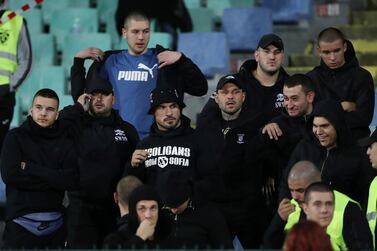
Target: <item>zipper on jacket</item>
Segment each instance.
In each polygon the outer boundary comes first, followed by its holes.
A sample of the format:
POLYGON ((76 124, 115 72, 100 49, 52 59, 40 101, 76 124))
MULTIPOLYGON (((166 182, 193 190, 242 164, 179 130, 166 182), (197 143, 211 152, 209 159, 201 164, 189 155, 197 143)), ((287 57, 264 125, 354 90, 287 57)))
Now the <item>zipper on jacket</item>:
POLYGON ((231 129, 229 126, 227 127, 226 128, 222 130, 224 139, 226 139, 226 135, 231 129))
POLYGON ((320 172, 322 178, 322 176, 323 170, 327 160, 329 156, 330 151, 328 149, 326 155, 326 156, 322 164, 320 172))

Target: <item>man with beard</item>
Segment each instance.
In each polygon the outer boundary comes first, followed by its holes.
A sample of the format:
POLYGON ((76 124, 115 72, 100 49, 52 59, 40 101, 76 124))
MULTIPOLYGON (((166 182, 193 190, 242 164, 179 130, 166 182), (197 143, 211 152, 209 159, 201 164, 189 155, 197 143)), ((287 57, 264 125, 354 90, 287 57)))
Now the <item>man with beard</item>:
POLYGON ((193 135, 194 130, 190 125, 190 119, 182 114, 182 110, 185 106, 178 95, 178 91, 174 89, 154 89, 150 96, 150 108, 149 113, 154 115, 155 122, 152 124, 149 136, 141 140, 133 154, 130 165, 127 169, 127 174, 136 176, 143 181, 144 184, 148 184, 156 187, 159 192, 164 184, 162 181, 170 172, 179 170, 181 174, 191 178, 196 167, 197 155, 197 149, 193 135))
MULTIPOLYGON (((126 162, 130 160, 139 139, 135 128, 129 123, 122 120, 117 110, 111 109, 115 99, 110 82, 93 73, 86 80, 85 93, 79 97, 76 104, 65 108, 61 113, 62 119, 70 121, 74 126, 79 157, 80 190, 68 192, 69 203, 68 212, 68 248, 86 249, 93 248, 100 248, 104 238, 110 233, 116 230, 116 220, 119 215, 118 207, 113 200, 113 193, 116 189, 117 182, 122 178, 126 162)), ((78 83, 73 79, 72 86, 78 83)))

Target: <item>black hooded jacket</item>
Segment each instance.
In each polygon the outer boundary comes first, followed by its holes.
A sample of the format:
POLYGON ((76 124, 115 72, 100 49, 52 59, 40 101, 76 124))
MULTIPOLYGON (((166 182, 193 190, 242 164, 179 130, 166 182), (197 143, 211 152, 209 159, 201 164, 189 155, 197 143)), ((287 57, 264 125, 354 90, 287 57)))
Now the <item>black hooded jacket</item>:
POLYGON ((316 86, 316 96, 318 100, 327 99, 333 99, 341 102, 346 101, 356 103, 356 111, 348 112, 345 114, 347 122, 355 138, 358 139, 369 135, 370 133, 369 126, 373 118, 374 106, 374 86, 373 79, 370 73, 359 65, 354 49, 350 41, 347 41, 347 49, 345 53, 345 64, 339 68, 335 69, 331 69, 321 60, 321 64, 306 74, 312 79, 312 80, 316 86))
POLYGON ((63 211, 63 205, 62 204, 65 190, 78 189, 78 172, 76 148, 71 134, 68 125, 59 120, 54 123, 50 128, 44 128, 35 123, 29 115, 26 121, 19 127, 11 130, 7 135, 2 149, 0 166, 2 178, 6 186, 6 194, 7 198, 6 209, 6 220, 10 220, 29 213, 42 212, 63 211), (21 170, 21 162, 26 162, 25 168, 21 170))
MULTIPOLYGON (((248 107, 250 113, 253 114, 261 113, 263 115, 256 126, 261 127, 268 123, 273 118, 277 116, 282 112, 284 99, 283 94, 282 95, 284 81, 289 77, 283 68, 280 68, 279 75, 276 83, 272 86, 268 87, 264 86, 256 79, 252 73, 257 67, 257 62, 254 60, 246 60, 239 69, 239 76, 246 94, 245 106, 248 107)), ((198 120, 198 126, 208 117, 212 117, 219 110, 218 106, 213 98, 210 98, 199 115, 198 120)))
POLYGON ((333 189, 341 192, 364 205, 368 192, 368 188, 373 176, 373 169, 371 168, 364 150, 356 144, 345 121, 344 112, 340 104, 333 100, 322 100, 316 104, 312 113, 307 123, 307 130, 304 138, 298 144, 292 154, 284 175, 279 198, 289 198, 289 192, 287 182, 287 177, 292 166, 300 160, 308 160, 313 162, 321 172, 322 181, 330 185, 333 189), (321 146, 319 141, 314 134, 312 129, 313 125, 313 120, 316 116, 326 118, 336 130, 336 146, 328 150, 325 147, 321 146))
POLYGON ((136 130, 131 124, 122 120, 116 110, 112 110, 110 117, 101 118, 92 116, 82 108, 81 104, 77 103, 73 106, 66 106, 60 113, 60 118, 72 124, 72 132, 75 136, 78 152, 78 157, 80 180, 80 190, 70 193, 70 195, 75 195, 86 201, 98 204, 109 203, 113 206, 113 193, 116 189, 116 184, 123 175, 127 161, 131 159, 132 154, 139 140, 136 130))
POLYGON ((177 128, 166 131, 162 131, 158 129, 156 123, 153 123, 151 127, 150 135, 139 142, 136 148, 139 149, 145 149, 149 152, 149 156, 143 164, 137 167, 128 166, 126 171, 128 175, 134 175, 141 179, 143 183, 159 187, 160 181, 168 172, 176 170, 182 171, 188 175, 188 177, 192 177, 193 173, 196 168, 197 156, 197 147, 193 137, 194 130, 190 125, 190 119, 183 115, 181 115, 181 125, 177 128))

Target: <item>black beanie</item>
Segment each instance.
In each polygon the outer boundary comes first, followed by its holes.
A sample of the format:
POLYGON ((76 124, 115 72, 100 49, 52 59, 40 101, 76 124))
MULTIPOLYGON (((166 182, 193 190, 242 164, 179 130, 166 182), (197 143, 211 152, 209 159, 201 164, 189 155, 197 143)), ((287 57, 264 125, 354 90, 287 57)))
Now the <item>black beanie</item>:
POLYGON ((151 92, 150 97, 150 108, 148 112, 149 114, 153 114, 154 111, 156 107, 164 103, 168 103, 173 102, 178 104, 181 110, 182 109, 186 106, 180 98, 178 93, 176 89, 158 89, 156 88, 151 92))

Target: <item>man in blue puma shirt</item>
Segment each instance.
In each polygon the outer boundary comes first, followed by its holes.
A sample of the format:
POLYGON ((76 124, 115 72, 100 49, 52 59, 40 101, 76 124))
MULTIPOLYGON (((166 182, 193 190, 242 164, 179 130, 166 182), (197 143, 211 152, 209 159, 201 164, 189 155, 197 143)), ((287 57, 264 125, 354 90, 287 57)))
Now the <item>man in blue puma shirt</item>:
MULTIPOLYGON (((150 19, 142 13, 134 12, 126 17, 122 34, 128 45, 128 50, 112 51, 104 53, 100 50, 96 48, 89 48, 80 52, 76 55, 73 67, 77 64, 84 65, 84 58, 91 58, 97 61, 104 61, 104 66, 102 71, 109 80, 113 86, 114 92, 116 99, 114 107, 119 110, 121 117, 135 126, 141 138, 143 138, 149 134, 150 128, 153 122, 153 115, 148 115, 149 105, 149 98, 151 91, 157 87, 162 88, 176 89, 183 100, 185 92, 191 95, 198 96, 205 95, 208 89, 208 84, 206 79, 199 68, 188 58, 181 52, 167 50, 159 45, 154 48, 148 48, 150 36, 150 19), (172 81, 167 82, 162 81, 157 85, 157 76, 160 68, 168 67, 166 73, 172 81)), ((91 70, 87 73, 91 75, 91 70)))

